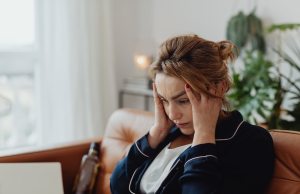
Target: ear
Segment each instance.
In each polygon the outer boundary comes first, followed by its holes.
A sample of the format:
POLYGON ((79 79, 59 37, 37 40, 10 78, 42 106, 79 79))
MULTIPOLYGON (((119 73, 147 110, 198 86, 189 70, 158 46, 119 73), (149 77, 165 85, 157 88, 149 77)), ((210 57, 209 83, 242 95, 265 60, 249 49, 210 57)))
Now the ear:
POLYGON ((221 96, 223 97, 227 91, 228 91, 229 87, 228 83, 224 80, 222 81, 217 84, 217 88, 218 92, 220 95, 221 96))

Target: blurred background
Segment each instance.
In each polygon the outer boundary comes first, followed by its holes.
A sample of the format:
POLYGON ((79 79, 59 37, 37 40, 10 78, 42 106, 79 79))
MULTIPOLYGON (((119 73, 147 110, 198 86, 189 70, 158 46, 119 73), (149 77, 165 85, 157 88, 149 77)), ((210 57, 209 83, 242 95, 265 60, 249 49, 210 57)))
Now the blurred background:
POLYGON ((229 39, 238 46, 240 55, 235 64, 229 64, 235 85, 228 95, 233 107, 239 109, 249 122, 262 125, 269 129, 278 128, 295 130, 300 129, 300 59, 300 35, 299 31, 300 15, 298 9, 300 2, 295 0, 229 0, 225 1, 209 0, 38 0, 0 0, 0 153, 15 149, 23 149, 34 146, 40 146, 82 139, 103 134, 108 117, 115 109, 123 107, 136 108, 153 111, 152 93, 149 88, 148 67, 155 58, 157 50, 161 42, 170 37, 176 35, 193 33, 210 40, 218 41, 229 39))

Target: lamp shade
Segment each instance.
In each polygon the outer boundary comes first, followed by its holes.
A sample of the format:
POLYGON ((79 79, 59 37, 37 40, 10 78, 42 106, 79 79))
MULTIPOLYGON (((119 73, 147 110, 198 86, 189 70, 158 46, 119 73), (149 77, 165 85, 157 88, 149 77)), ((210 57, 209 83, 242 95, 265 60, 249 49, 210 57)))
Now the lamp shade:
POLYGON ((152 62, 152 57, 148 55, 142 54, 138 54, 134 55, 134 62, 135 64, 138 68, 143 70, 148 68, 149 66, 152 62))

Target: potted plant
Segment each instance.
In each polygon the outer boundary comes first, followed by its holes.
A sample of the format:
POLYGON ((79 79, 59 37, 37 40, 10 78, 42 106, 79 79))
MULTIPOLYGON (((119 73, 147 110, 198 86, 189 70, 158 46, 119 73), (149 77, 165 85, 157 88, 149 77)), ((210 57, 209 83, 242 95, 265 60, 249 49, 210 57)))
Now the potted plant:
POLYGON ((253 123, 257 124, 265 121, 267 129, 276 128, 295 130, 300 130, 300 74, 300 41, 298 37, 300 37, 300 24, 280 24, 272 25, 269 29, 269 34, 279 32, 280 37, 275 39, 279 46, 272 47, 273 52, 278 56, 278 60, 267 60, 266 43, 261 19, 255 15, 255 9, 250 14, 246 14, 241 11, 229 19, 226 31, 227 39, 231 40, 239 49, 243 67, 241 71, 237 70, 236 66, 230 65, 233 79, 233 87, 229 94, 229 98, 232 103, 233 107, 239 109, 247 120, 253 123), (283 48, 283 42, 280 36, 290 31, 296 31, 297 33, 287 45, 283 48), (283 63, 290 68, 289 74, 282 73, 279 67, 283 63), (292 102, 289 108, 283 108, 283 103, 287 101, 292 102))
POLYGON ((237 70, 236 66, 230 65, 233 79, 233 87, 229 94, 229 99, 234 108, 239 109, 245 118, 245 119, 254 124, 262 123, 267 123, 267 127, 270 128, 274 126, 273 123, 278 123, 279 116, 278 116, 282 101, 282 97, 280 87, 280 79, 273 74, 271 70, 274 65, 271 61, 266 58, 266 47, 262 22, 260 18, 256 16, 254 9, 249 15, 245 14, 241 11, 229 20, 226 31, 227 39, 231 40, 237 46, 240 51, 240 57, 242 60, 242 70, 237 70))
POLYGON ((287 129, 292 130, 300 130, 300 77, 300 39, 299 41, 300 33, 300 24, 276 24, 272 25, 269 29, 269 33, 279 33, 279 38, 276 39, 280 41, 277 47, 272 49, 279 58, 278 63, 282 63, 283 65, 287 65, 290 70, 287 75, 280 72, 277 68, 277 74, 281 81, 281 88, 283 94, 283 98, 292 102, 289 108, 284 113, 291 119, 281 118, 278 124, 279 128, 287 129), (283 41, 282 39, 282 35, 286 35, 290 39, 283 41))

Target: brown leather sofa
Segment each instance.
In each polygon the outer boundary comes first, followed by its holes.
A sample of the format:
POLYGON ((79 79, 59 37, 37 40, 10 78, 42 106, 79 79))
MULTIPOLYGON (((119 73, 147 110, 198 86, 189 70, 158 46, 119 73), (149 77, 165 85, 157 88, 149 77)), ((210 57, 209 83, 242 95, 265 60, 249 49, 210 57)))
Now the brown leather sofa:
MULTIPOLYGON (((62 166, 63 177, 65 194, 71 194, 72 186, 83 154, 87 153, 90 143, 96 141, 101 143, 100 164, 100 168, 95 193, 100 194, 109 194, 109 178, 117 162, 127 153, 130 146, 134 141, 146 133, 153 122, 153 114, 145 111, 129 109, 119 109, 112 114, 107 124, 105 134, 103 138, 100 137, 70 144, 61 145, 53 148, 49 148, 40 150, 36 150, 25 153, 0 157, 0 162, 47 162, 56 161, 61 162, 62 166)), ((273 137, 276 155, 276 165, 274 175, 265 194, 300 194, 300 132, 277 130, 271 130, 270 132, 273 137)))

